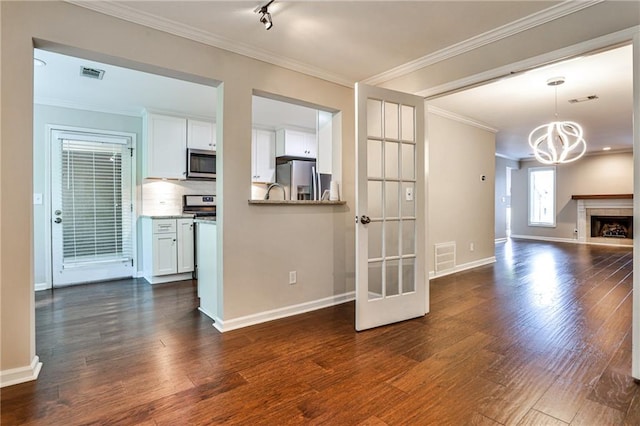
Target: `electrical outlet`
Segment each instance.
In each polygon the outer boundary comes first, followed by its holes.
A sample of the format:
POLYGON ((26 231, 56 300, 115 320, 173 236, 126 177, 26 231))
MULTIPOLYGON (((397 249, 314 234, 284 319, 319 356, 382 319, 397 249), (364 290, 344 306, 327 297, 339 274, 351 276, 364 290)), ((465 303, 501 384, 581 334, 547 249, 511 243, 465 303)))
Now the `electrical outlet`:
POLYGON ((470 251, 473 252, 475 249, 475 245, 472 241, 469 246, 470 251))
POLYGON ((290 271, 289 274, 289 284, 292 285, 297 283, 297 272, 295 271, 290 271))

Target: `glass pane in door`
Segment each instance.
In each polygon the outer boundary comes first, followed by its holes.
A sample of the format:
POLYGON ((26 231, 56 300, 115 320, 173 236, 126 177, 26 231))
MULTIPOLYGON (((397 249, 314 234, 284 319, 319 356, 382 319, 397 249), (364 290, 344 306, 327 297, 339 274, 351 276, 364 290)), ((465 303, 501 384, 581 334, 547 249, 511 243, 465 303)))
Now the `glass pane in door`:
POLYGON ((367 133, 369 137, 375 137, 379 138, 382 137, 382 101, 373 99, 367 99, 367 133))
POLYGON ((384 124, 385 122, 384 137, 387 139, 399 139, 399 105, 395 103, 389 102, 384 102, 384 124))
POLYGON ((378 299, 383 297, 382 290, 382 262, 370 262, 368 266, 368 300, 378 299))
POLYGON ((385 208, 385 218, 399 218, 399 190, 400 186, 398 182, 392 181, 391 182, 387 181, 385 184, 384 202, 385 208))
POLYGON ((384 254, 385 258, 399 256, 399 229, 400 221, 385 221, 384 231, 385 235, 384 237, 385 245, 384 254))
POLYGON ((374 181, 370 180, 368 183, 368 209, 369 217, 373 219, 382 219, 383 215, 382 202, 382 193, 383 183, 380 181, 374 181))
POLYGON ((403 258, 402 261, 402 294, 407 293, 415 291, 415 258, 403 258))
POLYGON ((399 260, 389 260, 385 262, 385 288, 386 292, 385 296, 392 296, 400 294, 399 269, 399 260))
POLYGON ((402 143, 402 180, 415 180, 415 144, 402 143))
POLYGON ((402 105, 401 110, 401 139, 404 141, 415 141, 415 108, 411 106, 402 105))
POLYGON ((397 179, 399 176, 399 144, 395 142, 385 142, 384 147, 384 166, 385 172, 384 177, 388 179, 397 179))
POLYGON ((382 142, 378 140, 372 140, 368 140, 367 159, 367 176, 370 178, 382 178, 383 176, 382 169, 383 171, 383 165, 382 142))
POLYGON ((369 259, 379 259, 383 257, 382 250, 383 226, 383 221, 373 221, 368 224, 368 253, 369 259))

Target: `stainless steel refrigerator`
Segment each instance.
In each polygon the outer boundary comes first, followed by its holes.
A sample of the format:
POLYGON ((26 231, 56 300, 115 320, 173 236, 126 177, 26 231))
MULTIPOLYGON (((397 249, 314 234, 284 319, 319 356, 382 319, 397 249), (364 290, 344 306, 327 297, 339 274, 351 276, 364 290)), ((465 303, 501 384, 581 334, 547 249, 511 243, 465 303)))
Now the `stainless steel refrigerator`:
POLYGON ((308 161, 302 160, 289 160, 277 165, 276 170, 276 181, 285 188, 285 198, 288 200, 311 200, 315 199, 315 195, 314 178, 316 162, 312 160, 308 161))

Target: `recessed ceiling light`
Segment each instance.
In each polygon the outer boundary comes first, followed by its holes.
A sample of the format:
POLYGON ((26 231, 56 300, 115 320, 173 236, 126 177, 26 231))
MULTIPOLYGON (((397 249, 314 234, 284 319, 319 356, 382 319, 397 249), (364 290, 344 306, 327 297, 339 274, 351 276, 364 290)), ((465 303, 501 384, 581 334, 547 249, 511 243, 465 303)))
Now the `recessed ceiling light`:
POLYGON ((602 148, 603 151, 607 151, 611 150, 611 147, 609 146, 605 147, 602 148))
POLYGON ((40 59, 34 57, 34 66, 46 66, 46 62, 40 59))

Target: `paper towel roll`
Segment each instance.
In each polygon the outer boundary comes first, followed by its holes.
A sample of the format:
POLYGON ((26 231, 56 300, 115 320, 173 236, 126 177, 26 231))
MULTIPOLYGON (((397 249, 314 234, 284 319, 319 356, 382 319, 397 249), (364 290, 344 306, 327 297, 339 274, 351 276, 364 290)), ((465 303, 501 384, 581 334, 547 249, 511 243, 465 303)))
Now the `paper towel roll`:
POLYGON ((339 193, 338 183, 334 181, 330 181, 330 191, 329 200, 334 201, 338 201, 340 200, 339 193))

